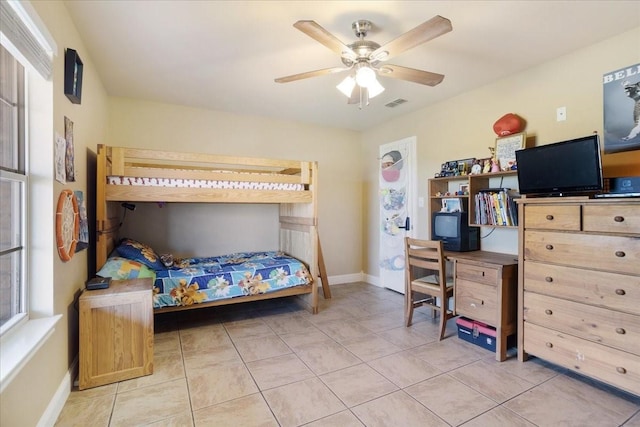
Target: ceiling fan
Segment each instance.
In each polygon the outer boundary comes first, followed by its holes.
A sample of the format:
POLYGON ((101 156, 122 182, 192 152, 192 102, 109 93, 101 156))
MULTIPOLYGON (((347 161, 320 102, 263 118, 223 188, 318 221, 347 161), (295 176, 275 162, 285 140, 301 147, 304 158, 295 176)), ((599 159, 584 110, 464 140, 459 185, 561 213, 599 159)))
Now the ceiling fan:
POLYGON ((443 81, 444 75, 426 71, 395 65, 383 63, 389 59, 405 51, 435 38, 452 30, 451 21, 438 15, 381 46, 372 40, 365 40, 366 35, 372 28, 371 22, 367 20, 359 20, 352 23, 352 28, 358 40, 350 44, 346 45, 314 21, 310 20, 299 20, 293 26, 338 54, 345 67, 335 67, 306 72, 283 77, 276 78, 274 82, 285 83, 308 78, 352 70, 355 70, 336 87, 349 98, 348 104, 368 105, 369 99, 379 95, 385 89, 377 80, 376 75, 409 81, 430 86, 435 86, 443 81))

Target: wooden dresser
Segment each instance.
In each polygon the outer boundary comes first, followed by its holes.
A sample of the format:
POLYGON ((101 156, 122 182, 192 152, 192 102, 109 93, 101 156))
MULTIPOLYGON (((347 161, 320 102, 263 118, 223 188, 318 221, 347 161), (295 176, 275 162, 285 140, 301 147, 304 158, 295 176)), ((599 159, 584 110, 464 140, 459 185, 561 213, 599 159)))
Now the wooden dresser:
POLYGON ((502 361, 506 360, 507 338, 516 333, 517 287, 517 257, 513 255, 483 251, 459 252, 447 252, 445 254, 448 260, 454 261, 455 281, 454 293, 455 301, 455 315, 461 315, 487 324, 496 328, 496 360, 502 361))
POLYGON ((518 357, 522 362, 531 354, 585 375, 595 378, 640 396, 640 199, 527 198, 519 201, 519 219, 518 357))

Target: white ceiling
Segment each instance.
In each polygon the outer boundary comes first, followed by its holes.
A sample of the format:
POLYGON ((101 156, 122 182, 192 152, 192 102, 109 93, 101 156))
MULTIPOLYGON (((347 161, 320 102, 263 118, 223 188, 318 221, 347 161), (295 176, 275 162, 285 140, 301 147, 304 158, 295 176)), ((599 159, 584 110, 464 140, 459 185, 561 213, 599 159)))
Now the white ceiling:
POLYGON ((314 123, 334 127, 360 130, 465 92, 640 26, 640 1, 277 1, 163 1, 66 0, 66 5, 88 50, 78 54, 90 56, 109 95, 314 123), (375 27, 366 38, 384 44, 436 15, 451 19, 453 31, 392 58, 389 63, 440 73, 446 76, 440 85, 433 87, 381 77, 380 81, 387 90, 362 109, 346 103, 346 98, 334 88, 347 74, 343 73, 312 78, 284 84, 275 83, 274 78, 318 69, 342 66, 339 56, 292 26, 297 20, 313 20, 348 45, 356 39, 351 29, 352 22, 359 19, 371 20, 375 27), (383 105, 399 97, 410 101, 393 109, 383 105))

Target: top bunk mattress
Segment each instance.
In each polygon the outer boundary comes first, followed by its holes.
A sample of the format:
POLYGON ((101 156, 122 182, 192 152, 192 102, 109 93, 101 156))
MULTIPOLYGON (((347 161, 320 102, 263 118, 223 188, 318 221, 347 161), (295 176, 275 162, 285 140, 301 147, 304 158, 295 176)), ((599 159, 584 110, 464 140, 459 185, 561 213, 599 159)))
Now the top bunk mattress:
POLYGON ((107 184, 111 185, 128 186, 162 187, 175 188, 195 188, 218 189, 236 189, 259 190, 298 191, 304 191, 304 184, 296 183, 260 182, 258 178, 254 181, 213 180, 195 179, 161 178, 109 176, 108 176, 107 179, 107 184))

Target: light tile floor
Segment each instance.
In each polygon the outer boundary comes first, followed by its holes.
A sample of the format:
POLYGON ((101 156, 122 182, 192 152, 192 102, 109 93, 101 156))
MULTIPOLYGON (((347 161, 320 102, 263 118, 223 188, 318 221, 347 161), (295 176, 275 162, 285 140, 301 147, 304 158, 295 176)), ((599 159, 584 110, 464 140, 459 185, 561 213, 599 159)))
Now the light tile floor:
POLYGON ((333 299, 325 300, 320 295, 320 313, 312 316, 301 300, 295 297, 222 307, 155 315, 154 371, 152 375, 92 389, 72 392, 57 421, 57 426, 341 426, 611 426, 640 427, 640 399, 534 358, 524 363, 518 362, 513 348, 507 361, 498 363, 491 352, 457 339, 455 320, 450 320, 444 341, 437 342, 437 323, 427 308, 416 310, 413 325, 408 328, 403 325, 403 295, 364 283, 331 286, 333 299))

